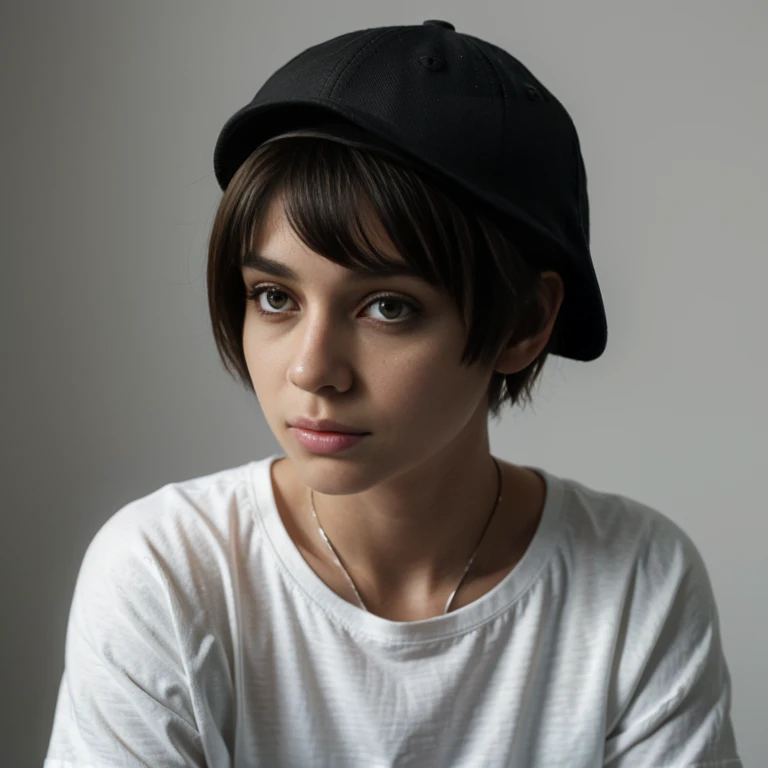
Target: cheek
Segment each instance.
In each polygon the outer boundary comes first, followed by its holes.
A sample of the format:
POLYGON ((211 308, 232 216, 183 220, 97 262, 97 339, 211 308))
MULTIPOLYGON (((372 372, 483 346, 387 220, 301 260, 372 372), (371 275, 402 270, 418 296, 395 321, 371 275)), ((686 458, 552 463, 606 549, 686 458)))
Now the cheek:
POLYGON ((460 353, 453 349, 448 353, 439 351, 436 346, 418 353, 395 355, 370 367, 366 374, 368 391, 373 402, 373 411, 388 415, 392 422, 404 427, 420 429, 434 426, 435 422, 461 421, 475 411, 478 397, 482 395, 483 381, 473 370, 460 365, 460 353))
POLYGON ((247 314, 242 336, 243 354, 251 379, 255 386, 260 383, 267 386, 270 381, 274 381, 276 373, 285 370, 284 347, 267 336, 258 327, 256 323, 248 323, 247 314))
POLYGON ((260 366, 257 362, 257 357, 254 352, 254 342, 251 336, 245 328, 242 341, 243 347, 243 354, 245 361, 251 380, 255 385, 258 380, 258 374, 260 366))

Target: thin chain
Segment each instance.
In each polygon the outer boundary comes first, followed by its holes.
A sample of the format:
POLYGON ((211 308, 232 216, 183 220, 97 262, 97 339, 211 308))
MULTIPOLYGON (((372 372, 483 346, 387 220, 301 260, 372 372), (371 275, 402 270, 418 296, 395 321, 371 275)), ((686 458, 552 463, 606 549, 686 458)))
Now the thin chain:
MULTIPOLYGON (((458 584, 449 597, 442 615, 449 613, 449 608, 459 588, 463 582, 474 560, 501 499, 501 471, 497 460, 492 456, 497 472, 497 497, 494 506, 486 523, 476 547, 464 569, 458 584)), ((312 489, 310 487, 310 501, 312 514, 317 523, 319 532, 331 551, 335 562, 345 575, 357 598, 361 608, 368 611, 351 577, 341 561, 337 553, 321 525, 314 505, 312 489)))

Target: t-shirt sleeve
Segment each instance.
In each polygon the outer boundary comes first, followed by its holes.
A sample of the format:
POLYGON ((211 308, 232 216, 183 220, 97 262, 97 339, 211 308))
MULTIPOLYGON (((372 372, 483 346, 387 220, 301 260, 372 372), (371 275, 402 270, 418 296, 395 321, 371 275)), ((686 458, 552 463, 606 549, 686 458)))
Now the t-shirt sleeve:
POLYGON ((177 636, 184 629, 176 625, 167 593, 152 556, 150 546, 137 527, 129 509, 123 508, 103 525, 88 546, 77 577, 67 625, 64 664, 44 768, 82 768, 86 766, 131 768, 138 766, 173 768, 206 766, 177 636))
POLYGON ((615 723, 609 725, 604 752, 604 768, 666 767, 671 768, 741 768, 730 715, 731 699, 731 681, 722 646, 718 611, 706 566, 693 541, 671 521, 667 520, 659 533, 665 540, 656 547, 651 539, 647 554, 638 565, 634 588, 629 597, 630 606, 623 629, 624 644, 619 664, 624 664, 626 673, 618 678, 624 705, 615 723))

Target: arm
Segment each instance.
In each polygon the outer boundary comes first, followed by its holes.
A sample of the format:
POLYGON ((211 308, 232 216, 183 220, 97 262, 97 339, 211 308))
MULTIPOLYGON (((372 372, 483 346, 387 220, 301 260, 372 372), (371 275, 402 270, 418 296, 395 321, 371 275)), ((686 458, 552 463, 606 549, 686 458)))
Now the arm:
POLYGON ((70 768, 87 765, 133 767, 204 768, 205 762, 183 660, 180 654, 170 602, 162 580, 155 569, 150 547, 124 509, 105 523, 89 545, 80 568, 71 605, 66 637, 64 670, 60 684, 45 768, 70 768))
POLYGON ((625 652, 632 674, 627 680, 625 703, 620 715, 609 729, 605 743, 604 768, 633 768, 662 766, 669 768, 741 768, 730 715, 731 697, 731 680, 722 647, 718 613, 710 580, 700 553, 687 535, 680 531, 671 563, 650 555, 640 566, 652 587, 639 601, 647 607, 642 621, 626 631, 631 637, 631 652, 625 652))

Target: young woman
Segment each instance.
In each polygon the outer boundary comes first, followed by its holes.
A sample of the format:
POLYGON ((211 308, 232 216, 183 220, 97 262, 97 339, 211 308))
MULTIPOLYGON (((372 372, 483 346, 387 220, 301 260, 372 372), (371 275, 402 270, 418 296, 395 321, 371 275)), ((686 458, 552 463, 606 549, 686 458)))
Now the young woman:
POLYGON ((110 516, 87 549, 76 586, 67 634, 66 659, 46 766, 508 766, 543 767, 740 766, 730 716, 731 690, 711 584, 696 545, 670 518, 640 502, 490 455, 487 420, 528 401, 548 354, 591 361, 606 348, 605 315, 590 256, 586 177, 574 127, 562 106, 528 70, 502 50, 435 20, 416 26, 361 30, 315 46, 290 61, 224 126, 215 151, 216 175, 224 190, 210 239, 208 279, 210 310, 217 347, 227 368, 254 393, 283 452, 209 475, 167 485, 110 516))

